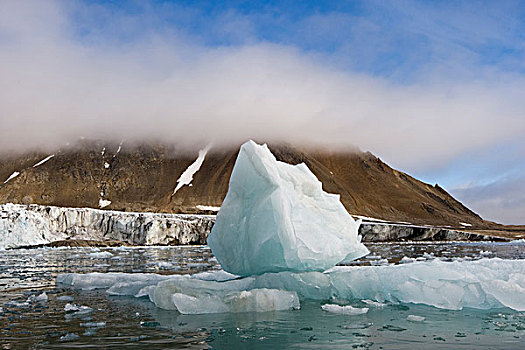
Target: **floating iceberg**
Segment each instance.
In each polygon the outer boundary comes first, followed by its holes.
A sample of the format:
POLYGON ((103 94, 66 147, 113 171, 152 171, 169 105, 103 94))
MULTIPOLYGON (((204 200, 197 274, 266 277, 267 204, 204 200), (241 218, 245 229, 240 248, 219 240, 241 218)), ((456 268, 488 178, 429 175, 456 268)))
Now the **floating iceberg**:
POLYGON ((217 259, 226 271, 242 276, 283 271, 324 271, 345 260, 352 260, 366 255, 369 251, 360 241, 358 230, 360 223, 355 221, 346 210, 340 201, 339 195, 323 192, 321 183, 304 163, 293 165, 277 161, 266 145, 259 146, 251 140, 242 145, 231 176, 228 193, 217 216, 216 222, 208 239, 208 243, 217 259))
POLYGON ((177 310, 182 313, 197 313, 281 310, 298 308, 300 299, 324 300, 343 299, 358 301, 365 299, 369 305, 384 303, 408 303, 423 304, 444 309, 459 310, 465 307, 483 309, 507 307, 525 312, 525 260, 505 260, 494 258, 475 261, 463 261, 445 262, 438 259, 401 265, 336 267, 323 273, 317 272, 294 273, 290 272, 271 273, 243 278, 236 278, 219 271, 193 275, 164 276, 151 274, 128 274, 124 273, 102 274, 98 273, 84 274, 60 274, 57 279, 57 284, 66 287, 85 290, 97 288, 106 289, 109 294, 127 295, 139 297, 148 296, 157 307, 168 310, 177 310))

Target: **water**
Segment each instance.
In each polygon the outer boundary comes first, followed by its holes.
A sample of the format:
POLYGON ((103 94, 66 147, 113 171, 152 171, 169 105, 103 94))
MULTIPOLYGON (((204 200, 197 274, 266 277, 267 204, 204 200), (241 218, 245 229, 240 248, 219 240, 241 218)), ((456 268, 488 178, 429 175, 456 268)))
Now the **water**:
MULTIPOLYGON (((525 313, 506 309, 449 311, 415 304, 392 305, 381 309, 371 308, 367 315, 345 316, 327 313, 321 310, 319 301, 301 301, 301 310, 261 313, 198 315, 181 315, 176 312, 158 309, 145 298, 110 297, 103 291, 78 292, 55 287, 55 277, 61 272, 149 272, 165 274, 182 274, 221 269, 208 247, 153 247, 92 249, 88 248, 38 249, 3 251, 0 257, 0 304, 4 308, 0 318, 0 344, 3 349, 26 348, 145 348, 248 348, 252 349, 265 348, 338 348, 403 349, 412 347, 470 349, 520 349, 525 348, 525 313), (68 301, 57 298, 71 296, 74 304, 89 306, 94 311, 77 317, 67 316, 63 308, 68 301), (47 303, 24 305, 27 298, 45 291, 49 299, 47 303), (411 322, 407 320, 408 315, 424 316, 425 322, 411 322)), ((525 259, 525 243, 390 243, 386 244, 367 244, 372 254, 352 264, 367 265, 381 265, 408 261, 402 257, 425 259, 479 259, 485 257, 497 257, 505 259, 525 259)))

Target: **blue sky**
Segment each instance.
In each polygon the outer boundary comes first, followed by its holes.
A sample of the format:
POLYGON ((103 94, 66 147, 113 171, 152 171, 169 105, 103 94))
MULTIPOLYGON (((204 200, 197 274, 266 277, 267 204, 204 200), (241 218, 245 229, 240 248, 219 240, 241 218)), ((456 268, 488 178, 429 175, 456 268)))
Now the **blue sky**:
POLYGON ((58 139, 80 133, 95 137, 105 133, 129 138, 149 136, 185 138, 180 130, 221 140, 238 137, 255 137, 344 146, 356 145, 374 153, 393 166, 431 183, 438 183, 487 219, 508 223, 525 223, 525 102, 522 96, 525 86, 525 3, 516 1, 59 1, 4 1, 0 6, 0 60, 2 81, 12 82, 12 90, 0 98, 2 121, 14 136, 4 138, 9 145, 39 143, 48 145, 58 139), (46 125, 65 125, 45 133, 46 125), (104 123, 103 130, 92 127, 104 123))

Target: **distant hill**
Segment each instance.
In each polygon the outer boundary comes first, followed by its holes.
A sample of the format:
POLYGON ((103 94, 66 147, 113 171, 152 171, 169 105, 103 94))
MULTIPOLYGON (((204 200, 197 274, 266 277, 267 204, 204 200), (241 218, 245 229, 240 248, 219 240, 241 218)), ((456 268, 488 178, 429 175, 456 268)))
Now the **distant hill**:
MULTIPOLYGON (((76 145, 65 147, 52 154, 33 152, 16 155, 0 155, 0 203, 14 203, 99 208, 101 203, 107 209, 127 211, 142 211, 180 213, 211 213, 202 206, 220 206, 227 192, 229 178, 237 156, 238 147, 226 148, 210 148, 201 167, 194 175, 191 186, 183 186, 173 195, 177 179, 197 159, 199 150, 190 151, 170 145, 141 144, 137 146, 108 143, 100 141, 83 141, 76 145), (15 172, 21 173, 3 184, 15 172), (41 165, 33 166, 46 159, 41 165)), ((351 214, 391 221, 446 226, 463 229, 523 231, 523 227, 508 227, 485 221, 437 185, 426 184, 400 171, 393 169, 372 154, 354 149, 347 152, 333 152, 280 145, 268 145, 278 160, 293 164, 304 162, 322 182, 325 191, 340 194, 342 202, 351 214)))

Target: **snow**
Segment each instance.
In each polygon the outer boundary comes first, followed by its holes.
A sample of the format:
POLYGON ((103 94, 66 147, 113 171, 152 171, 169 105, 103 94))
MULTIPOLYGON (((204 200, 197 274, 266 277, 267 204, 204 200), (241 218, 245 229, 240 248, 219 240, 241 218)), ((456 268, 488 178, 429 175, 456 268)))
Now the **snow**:
POLYGON ((365 216, 357 215, 352 215, 355 217, 362 220, 363 221, 383 222, 387 223, 387 221, 380 219, 365 216))
POLYGON ((356 308, 349 305, 343 306, 338 305, 334 304, 325 304, 321 306, 322 310, 332 313, 340 314, 345 315, 360 315, 364 314, 368 312, 369 308, 356 308))
POLYGON ((219 208, 221 207, 213 206, 197 205, 196 208, 200 210, 213 211, 217 212, 221 209, 219 208))
POLYGON ((467 227, 471 227, 472 225, 472 224, 461 222, 460 221, 460 225, 467 227))
POLYGON ((12 179, 16 177, 21 173, 17 171, 15 171, 4 181, 4 185, 5 184, 12 179))
POLYGON ((104 168, 107 169, 110 167, 110 164, 106 162, 104 162, 104 168))
POLYGON ((339 195, 323 192, 321 183, 305 164, 293 165, 277 161, 266 145, 259 146, 251 140, 241 146, 230 180, 229 189, 208 239, 208 244, 225 271, 240 275, 248 275, 282 271, 322 271, 335 266, 338 262, 353 260, 368 254, 368 250, 360 241, 358 230, 360 222, 356 222, 346 210, 340 201, 339 195))
POLYGON ((207 153, 211 147, 210 144, 203 149, 199 151, 198 158, 182 173, 177 181, 177 185, 173 192, 172 196, 181 188, 185 185, 191 185, 193 177, 196 173, 201 167, 205 159, 207 153))
POLYGON ((110 200, 106 200, 101 198, 100 200, 99 198, 99 207, 102 208, 109 206, 111 203, 111 201, 110 200))
POLYGON ((37 163, 33 165, 34 168, 39 166, 45 163, 49 160, 55 156, 55 154, 53 154, 45 158, 37 163))

